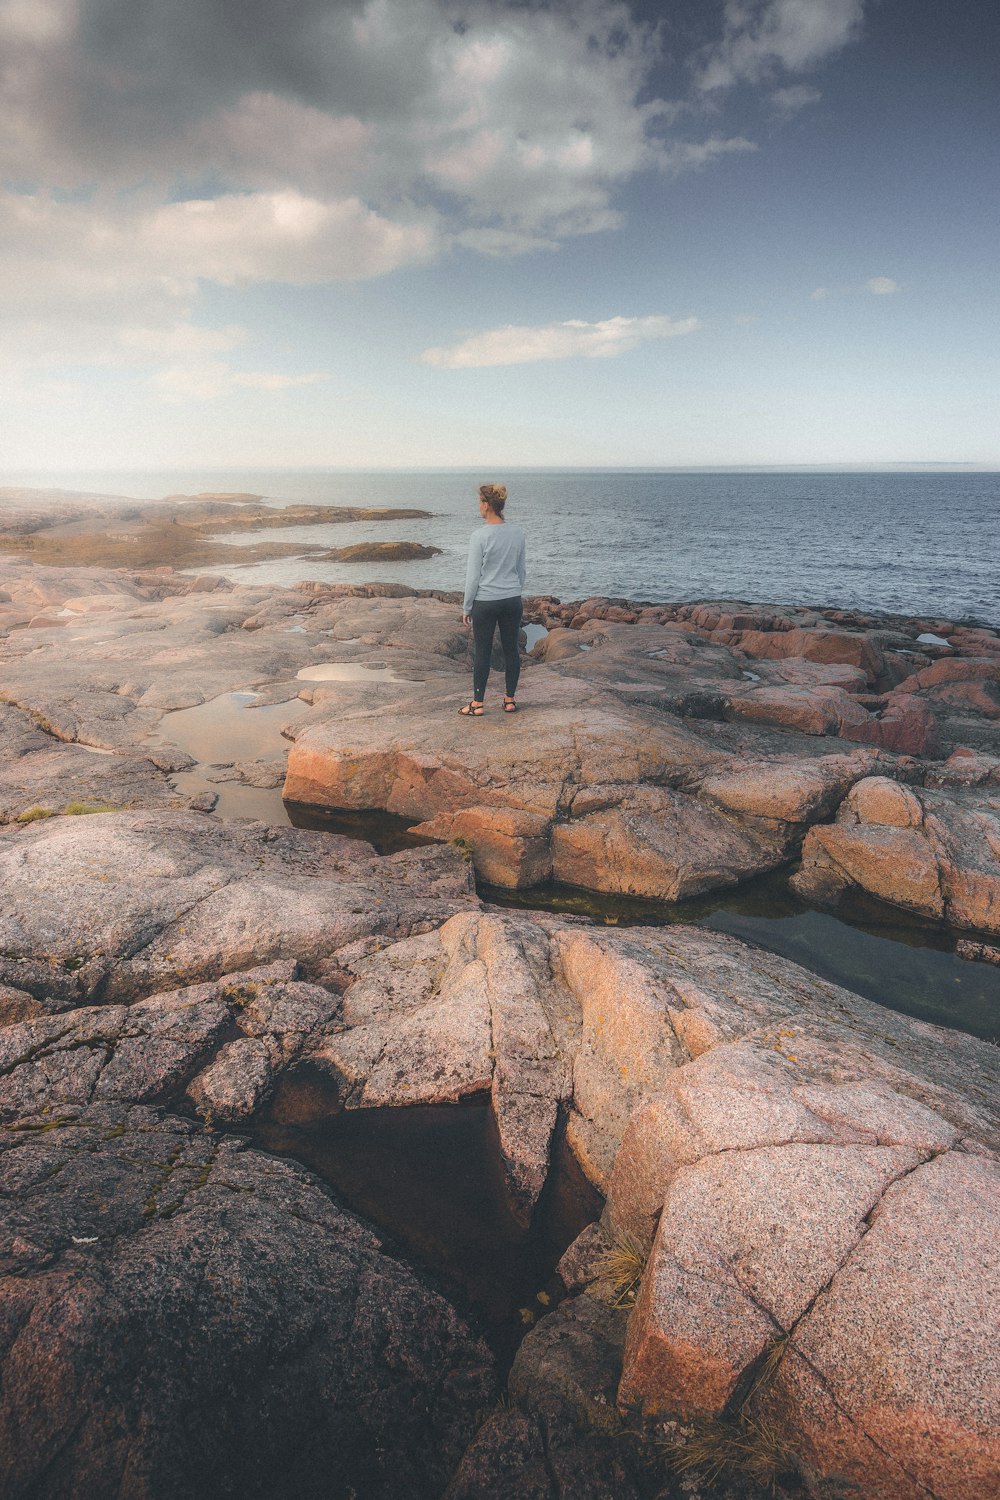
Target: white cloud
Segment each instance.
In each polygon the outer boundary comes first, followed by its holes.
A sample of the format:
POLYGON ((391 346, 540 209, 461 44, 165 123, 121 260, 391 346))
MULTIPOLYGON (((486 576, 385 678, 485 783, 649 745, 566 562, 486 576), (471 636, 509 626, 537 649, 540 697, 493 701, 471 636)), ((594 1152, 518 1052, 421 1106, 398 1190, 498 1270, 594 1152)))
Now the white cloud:
POLYGON ((142 354, 167 356, 202 356, 230 351, 247 337, 246 330, 232 325, 225 328, 200 327, 187 323, 179 323, 172 327, 155 328, 127 327, 122 330, 120 337, 123 348, 142 354))
POLYGON ((68 187, 95 182, 128 190, 149 182, 175 200, 177 183, 211 181, 214 192, 289 191, 320 200, 356 199, 384 218, 397 218, 402 203, 444 208, 450 230, 497 228, 542 237, 588 232, 607 223, 614 190, 660 156, 655 129, 671 108, 647 96, 649 72, 657 56, 655 28, 634 19, 623 0, 580 0, 548 6, 466 0, 460 11, 453 0, 298 0, 276 29, 262 0, 250 0, 238 9, 217 0, 178 0, 161 7, 84 0, 78 25, 72 0, 0 0, 14 27, 9 64, 0 73, 0 102, 6 126, 0 145, 0 177, 68 187), (36 8, 59 18, 59 25, 33 20, 36 8))
POLYGON ((289 190, 235 194, 163 204, 151 200, 149 195, 96 194, 82 202, 63 202, 52 194, 0 193, 0 354, 16 362, 101 362, 129 350, 163 355, 224 353, 234 343, 234 332, 199 328, 188 321, 202 281, 239 286, 271 281, 303 286, 376 275, 428 259, 435 252, 437 231, 433 219, 395 221, 374 212, 355 198, 328 201, 289 190))
MULTIPOLYGON (((654 98, 650 83, 661 52, 657 26, 637 19, 626 0, 297 0, 275 25, 269 0, 172 0, 167 6, 116 0, 0 0, 1 182, 23 186, 0 191, 0 350, 12 369, 161 358, 166 382, 210 390, 223 378, 212 366, 232 348, 226 332, 198 326, 201 289, 279 282, 300 286, 374 277, 433 260, 455 247, 496 257, 557 248, 569 237, 619 229, 621 188, 644 170, 684 173, 757 148, 742 135, 679 139, 682 104, 654 98)), ((723 38, 702 61, 700 87, 813 65, 852 37, 863 0, 727 0, 723 38)))
POLYGON ((643 317, 617 317, 594 323, 576 320, 534 327, 511 325, 478 333, 451 347, 437 347, 426 350, 421 357, 423 363, 440 368, 473 368, 530 363, 576 357, 609 358, 625 353, 645 341, 680 336, 696 331, 702 325, 694 316, 679 321, 666 316, 654 315, 643 317))
POLYGON ((770 95, 770 101, 781 114, 789 116, 817 103, 821 100, 822 94, 820 90, 809 85, 799 84, 775 90, 770 95))
POLYGON ((830 295, 829 289, 824 286, 818 286, 810 295, 812 300, 817 301, 826 300, 830 295))
POLYGON ((758 82, 779 69, 794 73, 810 70, 854 40, 860 32, 865 0, 725 0, 723 39, 704 56, 697 83, 705 92, 727 88, 740 81, 758 82))
POLYGON ((878 276, 868 280, 865 285, 865 290, 874 295, 890 295, 900 291, 900 286, 892 277, 878 276))
POLYGON ((283 373, 235 371, 224 361, 193 360, 167 366, 152 376, 151 384, 164 400, 174 403, 216 400, 239 389, 247 389, 272 393, 315 384, 330 379, 324 371, 291 376, 283 373))
POLYGON ((702 142, 673 143, 666 147, 664 153, 664 164, 674 171, 694 170, 708 165, 723 156, 757 151, 757 145, 744 137, 729 138, 714 136, 702 142))

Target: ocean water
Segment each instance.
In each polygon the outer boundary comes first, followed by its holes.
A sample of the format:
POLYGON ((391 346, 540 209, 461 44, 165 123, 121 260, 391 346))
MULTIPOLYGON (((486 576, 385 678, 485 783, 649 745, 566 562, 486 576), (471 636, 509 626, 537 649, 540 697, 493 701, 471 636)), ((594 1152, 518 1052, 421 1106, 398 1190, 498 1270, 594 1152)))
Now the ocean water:
MULTIPOLYGON (((300 470, 5 476, 0 483, 41 484, 150 498, 211 490, 237 490, 261 494, 272 505, 300 503, 419 507, 432 512, 432 519, 301 528, 279 533, 281 539, 341 546, 364 540, 414 540, 440 547, 442 555, 426 561, 386 565, 321 563, 304 558, 216 569, 230 577, 286 584, 308 577, 333 582, 383 580, 441 589, 461 589, 468 534, 478 522, 476 487, 485 479, 502 480, 509 485, 508 517, 523 524, 528 536, 528 591, 577 600, 596 593, 658 602, 721 598, 772 603, 828 606, 1000 622, 1000 474, 982 472, 777 472, 639 471, 363 472, 300 470)), ((279 539, 273 531, 226 540, 279 539)))

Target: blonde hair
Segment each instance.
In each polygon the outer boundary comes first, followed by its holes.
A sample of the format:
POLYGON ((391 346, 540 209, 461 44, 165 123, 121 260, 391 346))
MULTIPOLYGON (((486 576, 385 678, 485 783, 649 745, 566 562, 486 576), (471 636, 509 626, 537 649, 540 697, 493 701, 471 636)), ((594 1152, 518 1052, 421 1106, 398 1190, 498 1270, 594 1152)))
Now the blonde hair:
POLYGON ((485 503, 494 514, 501 517, 507 498, 507 490, 505 485, 488 483, 479 487, 479 496, 481 501, 485 503))

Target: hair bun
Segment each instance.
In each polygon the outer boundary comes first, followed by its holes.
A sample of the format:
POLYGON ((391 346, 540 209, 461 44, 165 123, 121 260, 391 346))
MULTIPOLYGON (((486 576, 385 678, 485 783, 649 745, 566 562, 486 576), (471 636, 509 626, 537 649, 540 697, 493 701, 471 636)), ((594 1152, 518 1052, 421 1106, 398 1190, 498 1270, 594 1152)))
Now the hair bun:
POLYGON ((500 515, 507 500, 507 489, 505 485, 488 483, 479 487, 479 497, 495 514, 500 515))

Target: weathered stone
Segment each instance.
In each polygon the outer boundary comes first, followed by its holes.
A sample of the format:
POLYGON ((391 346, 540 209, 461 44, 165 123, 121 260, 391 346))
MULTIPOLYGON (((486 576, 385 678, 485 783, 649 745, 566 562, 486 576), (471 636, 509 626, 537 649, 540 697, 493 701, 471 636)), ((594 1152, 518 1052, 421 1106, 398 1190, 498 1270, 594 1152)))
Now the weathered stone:
POLYGON ((528 1217, 547 1177, 550 1145, 558 1110, 569 1090, 569 1063, 577 1026, 573 997, 552 979, 547 933, 532 921, 471 914, 451 919, 436 931, 372 952, 366 943, 340 950, 335 957, 346 979, 341 1027, 312 1049, 312 1059, 336 1071, 346 1108, 452 1101, 490 1089, 513 1206, 528 1217))
POLYGON ((694 1166, 680 1168, 668 1188, 653 1251, 629 1325, 619 1400, 624 1406, 639 1404, 646 1415, 674 1412, 714 1414, 723 1410, 742 1378, 776 1338, 789 1332, 865 1233, 865 1221, 891 1182, 914 1168, 921 1158, 908 1149, 792 1144, 706 1156, 694 1166))
POLYGON ((0 1394, 0 1438, 6 1494, 16 1500, 46 1492, 74 1496, 140 1493, 168 1500, 219 1492, 286 1497, 315 1492, 316 1475, 329 1475, 330 1495, 438 1496, 472 1435, 476 1410, 491 1400, 490 1358, 443 1300, 420 1284, 395 1255, 386 1257, 377 1236, 337 1205, 305 1170, 145 1109, 103 1104, 56 1121, 43 1116, 0 1131, 0 1345, 6 1374, 0 1394))
POLYGON ((167 1102, 179 1099, 184 1091, 201 1114, 228 1121, 250 1117, 266 1099, 278 1073, 296 1059, 310 1033, 320 1033, 338 1012, 339 1001, 317 986, 295 982, 282 970, 292 966, 272 965, 209 983, 154 996, 129 1007, 114 1005, 80 1007, 56 1016, 34 1015, 0 1030, 0 1116, 9 1119, 38 1109, 85 1105, 95 1099, 129 1102, 167 1102), (234 1030, 242 1034, 219 1048, 226 1034, 234 1030))
POLYGON ((612 808, 580 815, 554 826, 551 837, 553 878, 567 885, 674 901, 734 883, 781 864, 785 856, 785 840, 773 830, 743 826, 708 805, 669 789, 649 786, 639 789, 612 808))
POLYGON ((0 835, 0 876, 7 893, 0 915, 0 946, 11 955, 51 954, 58 959, 94 958, 91 987, 103 982, 109 998, 167 989, 285 957, 313 963, 362 934, 380 933, 391 939, 437 922, 469 903, 470 872, 457 850, 440 847, 407 850, 382 860, 366 845, 334 835, 271 828, 259 823, 222 824, 196 814, 136 812, 50 820, 0 835))
POLYGON ((928 705, 913 694, 898 692, 890 695, 886 708, 876 716, 853 723, 845 723, 841 730, 845 739, 873 745, 905 755, 933 756, 938 752, 940 740, 937 722, 928 705))
POLYGON ((869 682, 874 682, 885 671, 885 662, 881 652, 867 634, 825 629, 793 629, 781 631, 741 631, 738 642, 740 651, 751 658, 798 657, 817 662, 841 663, 859 667, 866 672, 869 682))
POLYGON ((103 755, 81 745, 63 743, 20 709, 0 701, 0 741, 4 752, 0 765, 0 825, 43 812, 59 813, 69 806, 79 809, 111 805, 169 806, 181 803, 164 776, 147 758, 137 755, 103 755))
POLYGON ((995 1248, 1000 1227, 1000 1166, 994 1162, 949 1151, 890 1187, 875 1210, 870 1229, 795 1330, 794 1340, 761 1404, 791 1434, 802 1463, 819 1490, 834 1477, 880 1500, 903 1500, 925 1492, 955 1500, 978 1500, 1000 1489, 1000 1375, 996 1318, 1000 1289, 995 1248))
POLYGON ((892 904, 940 919, 960 928, 1000 934, 1000 815, 987 792, 898 787, 882 778, 860 781, 842 804, 834 824, 811 828, 803 845, 803 868, 792 881, 798 890, 817 899, 835 900, 841 890, 853 885, 892 904))
POLYGON ((801 686, 791 684, 783 687, 767 686, 750 688, 729 698, 726 716, 762 725, 772 725, 815 736, 840 735, 847 738, 850 728, 869 725, 869 716, 853 697, 836 687, 818 686, 801 686))
POLYGON ((827 816, 834 811, 856 780, 871 774, 872 757, 863 752, 852 756, 827 756, 812 760, 777 762, 762 762, 745 769, 735 769, 708 776, 699 789, 701 796, 738 815, 803 825, 827 816))

